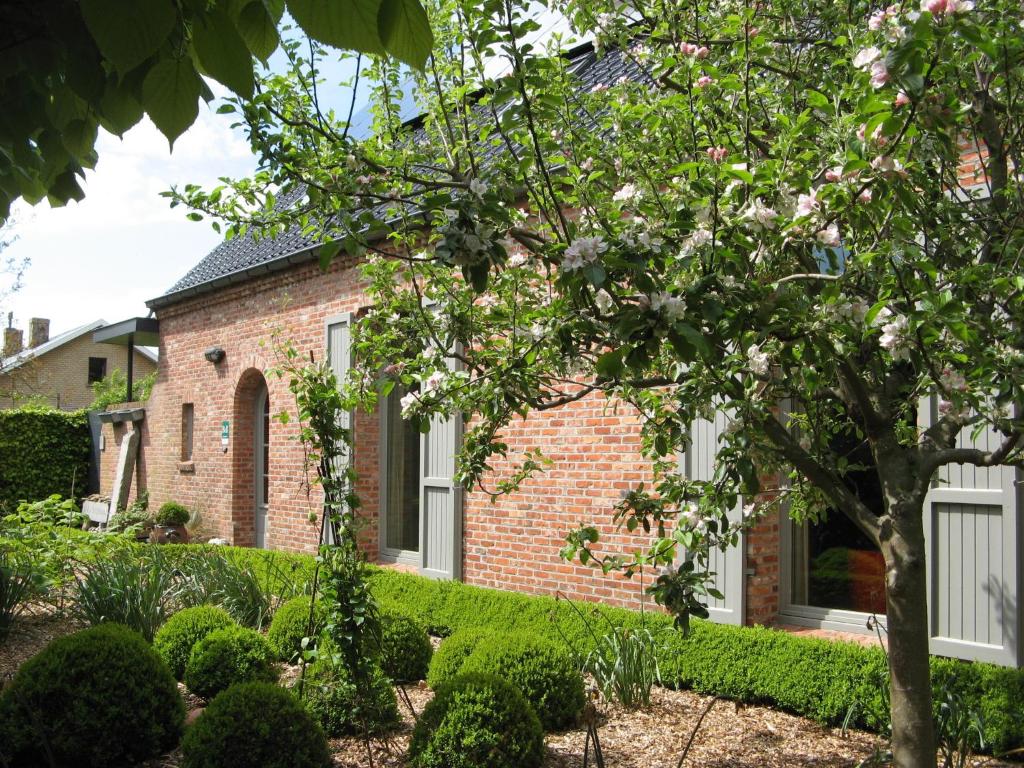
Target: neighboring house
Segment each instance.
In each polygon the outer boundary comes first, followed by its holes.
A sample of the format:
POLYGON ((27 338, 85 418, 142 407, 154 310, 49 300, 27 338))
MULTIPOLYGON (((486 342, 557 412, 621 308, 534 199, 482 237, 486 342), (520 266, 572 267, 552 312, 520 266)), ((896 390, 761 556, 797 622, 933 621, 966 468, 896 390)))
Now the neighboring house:
MULTIPOLYGON (((318 269, 315 245, 295 230, 275 239, 238 238, 222 243, 165 294, 148 302, 160 320, 160 370, 142 429, 145 483, 155 504, 173 499, 199 510, 206 532, 245 546, 312 550, 318 537, 308 514, 320 512, 317 496, 308 497, 303 482, 303 456, 294 421, 282 425, 273 415, 295 407, 286 383, 267 373, 274 364, 272 337, 277 331, 343 374, 350 362, 350 323, 369 302, 356 259, 338 259, 325 274, 318 269)), ((642 547, 647 540, 613 530, 610 511, 624 492, 651 478, 649 463, 641 456, 638 420, 627 407, 612 408, 598 395, 512 423, 503 433, 510 457, 536 446, 555 462, 551 469, 493 503, 484 493, 460 489, 452 481, 461 424, 436 421, 425 436, 401 418, 394 394, 373 414, 353 414, 354 462, 366 525, 362 540, 371 560, 408 565, 428 575, 495 587, 637 606, 654 573, 629 581, 559 559, 563 536, 582 522, 598 524, 609 550, 642 547)), ((1020 514, 1022 489, 1018 470, 953 467, 944 470, 927 503, 933 652, 1012 665, 1021 664, 1020 514)), ((864 633, 869 614, 885 611, 882 559, 840 513, 819 524, 797 525, 781 514, 768 517, 742 536, 740 547, 716 555, 712 567, 727 597, 710 605, 713 620, 732 623, 797 625, 864 633)), ((680 460, 680 470, 693 478, 709 479, 718 436, 726 426, 725 416, 693 424, 693 445, 680 460)), ((622 68, 613 52, 600 59, 584 56, 577 71, 585 81, 613 82, 622 68)), ((490 485, 510 468, 497 461, 490 485)), ((932 418, 932 404, 924 403, 921 421, 932 418)))
MULTIPOLYGON (((5 328, 3 350, 0 359, 0 408, 16 407, 27 402, 44 403, 63 410, 73 410, 88 407, 95 397, 90 385, 118 369, 124 372, 127 367, 127 347, 93 343, 92 332, 106 325, 105 320, 99 319, 53 337, 49 336, 49 319, 33 318, 29 324, 29 339, 26 347, 22 330, 11 327, 5 328)), ((156 370, 157 358, 155 352, 143 347, 134 347, 134 369, 138 379, 156 370)))

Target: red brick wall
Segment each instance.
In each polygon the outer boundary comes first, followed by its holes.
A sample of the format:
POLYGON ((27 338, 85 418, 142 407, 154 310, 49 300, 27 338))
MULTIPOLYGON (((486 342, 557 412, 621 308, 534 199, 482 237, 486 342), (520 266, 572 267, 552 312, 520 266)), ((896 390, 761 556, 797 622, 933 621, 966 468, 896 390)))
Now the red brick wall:
MULTIPOLYGON (((223 537, 241 545, 253 543, 252 407, 257 384, 265 377, 273 414, 286 409, 294 419, 288 425, 272 422, 268 547, 311 551, 317 538, 307 515, 319 509, 316 489, 307 497, 302 469, 302 449, 296 438, 294 404, 284 382, 266 372, 274 365, 274 334, 292 341, 304 355, 311 351, 320 360, 325 354, 325 323, 330 317, 365 306, 364 281, 350 263, 337 263, 325 276, 312 264, 207 294, 161 310, 161 360, 157 383, 147 406, 137 487, 149 488, 153 508, 172 498, 200 512, 202 534, 223 537), (194 404, 193 461, 181 462, 181 404, 194 404), (221 346, 227 354, 218 366, 205 361, 202 353, 211 346, 221 346), (228 450, 221 448, 221 420, 231 422, 228 450)), ((562 591, 573 597, 637 605, 642 591, 640 581, 603 576, 594 569, 562 562, 558 554, 566 533, 581 523, 598 524, 614 551, 644 547, 644 539, 615 533, 610 524, 612 508, 623 492, 649 477, 649 467, 639 454, 639 429, 630 408, 592 396, 570 406, 511 425, 504 435, 513 458, 536 446, 556 462, 548 471, 526 483, 518 493, 492 502, 486 494, 471 491, 464 496, 464 578, 467 582, 548 594, 562 591)), ((379 415, 357 413, 355 463, 366 525, 361 537, 372 560, 378 558, 379 415)), ((102 465, 103 491, 110 492, 121 435, 106 424, 107 443, 102 465)), ((488 487, 511 469, 499 463, 488 487)))

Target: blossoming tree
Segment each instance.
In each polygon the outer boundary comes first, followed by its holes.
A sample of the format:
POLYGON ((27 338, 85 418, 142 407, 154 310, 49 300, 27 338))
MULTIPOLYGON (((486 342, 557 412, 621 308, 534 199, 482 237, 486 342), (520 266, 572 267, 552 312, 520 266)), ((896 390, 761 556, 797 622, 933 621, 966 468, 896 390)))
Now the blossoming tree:
POLYGON ((991 0, 976 8, 962 0, 928 0, 921 6, 815 0, 682 0, 656 3, 573 0, 562 8, 577 33, 591 35, 609 80, 582 85, 559 37, 539 45, 530 6, 517 0, 437 1, 430 10, 437 46, 424 76, 406 79, 386 61, 368 61, 361 74, 374 85, 375 136, 355 142, 344 123, 318 109, 311 62, 293 46, 291 74, 267 80, 254 101, 234 103, 266 170, 209 194, 192 187, 175 193, 175 201, 267 235, 295 225, 322 239, 324 264, 342 250, 364 255, 375 308, 358 324, 356 345, 362 373, 350 391, 367 403, 402 382, 404 415, 425 424, 433 413, 471 413, 460 462, 461 481, 478 484, 496 457, 516 462, 517 470, 486 492, 502 493, 545 465, 539 452, 509 458, 500 430, 513 418, 590 397, 611 396, 636 408, 657 482, 636 488, 611 514, 628 529, 651 532, 649 550, 599 556, 595 527, 570 532, 566 554, 613 570, 664 565, 654 595, 681 618, 702 614, 708 576, 702 549, 729 545, 767 506, 735 519, 736 498, 755 499, 772 471, 789 475, 782 498, 793 517, 839 508, 879 547, 885 562, 894 754, 899 766, 934 765, 922 503, 938 469, 951 462, 988 466, 1022 461, 1024 358, 1020 138, 1024 128, 1021 9, 1017 0, 991 0), (732 422, 718 449, 714 482, 686 480, 675 469, 691 421, 725 408, 732 422), (858 496, 850 478, 855 470, 876 474, 884 500, 874 509, 858 496), (957 447, 957 435, 985 426, 1002 436, 993 451, 957 447), (921 398, 933 392, 942 400, 939 419, 919 428, 916 417, 921 398), (423 108, 422 120, 402 125, 397 104, 410 88, 423 108), (286 207, 268 190, 299 185, 306 191, 286 207), (872 457, 859 466, 844 451, 853 442, 872 457), (680 546, 699 556, 678 567, 680 546), (966 171, 964 151, 981 153, 966 171))

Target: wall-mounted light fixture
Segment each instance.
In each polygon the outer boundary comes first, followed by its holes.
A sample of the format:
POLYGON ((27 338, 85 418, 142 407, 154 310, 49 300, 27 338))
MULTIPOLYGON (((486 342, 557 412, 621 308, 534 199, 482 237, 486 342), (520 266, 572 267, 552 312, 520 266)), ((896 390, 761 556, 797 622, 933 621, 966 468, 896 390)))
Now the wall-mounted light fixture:
POLYGON ((209 348, 203 353, 206 360, 216 365, 224 359, 225 355, 224 349, 220 347, 216 346, 209 348))

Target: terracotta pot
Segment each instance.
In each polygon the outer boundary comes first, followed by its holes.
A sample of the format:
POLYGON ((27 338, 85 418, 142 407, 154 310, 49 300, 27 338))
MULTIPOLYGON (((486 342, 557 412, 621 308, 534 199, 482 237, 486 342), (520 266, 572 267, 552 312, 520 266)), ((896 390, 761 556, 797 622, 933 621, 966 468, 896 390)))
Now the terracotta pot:
POLYGON ((190 539, 187 529, 184 525, 154 525, 149 537, 150 544, 161 544, 188 543, 190 539))

